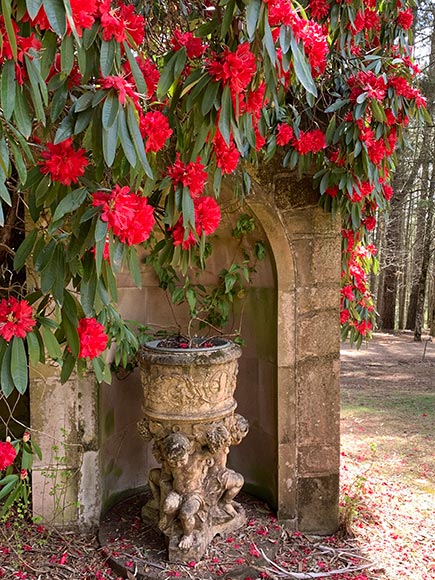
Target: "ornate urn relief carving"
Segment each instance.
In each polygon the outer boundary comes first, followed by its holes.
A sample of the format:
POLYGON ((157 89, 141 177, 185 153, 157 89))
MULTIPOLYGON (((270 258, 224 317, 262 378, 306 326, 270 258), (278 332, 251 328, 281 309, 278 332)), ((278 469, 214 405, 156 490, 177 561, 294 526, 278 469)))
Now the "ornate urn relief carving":
POLYGON ((244 483, 242 475, 226 467, 227 456, 231 445, 238 445, 248 432, 248 422, 240 415, 235 413, 236 403, 233 397, 237 378, 237 360, 241 355, 240 347, 225 341, 215 348, 160 350, 156 341, 143 346, 140 362, 142 383, 144 388, 144 418, 138 424, 138 430, 145 439, 153 442, 153 454, 161 466, 150 470, 149 483, 153 498, 143 509, 143 517, 154 520, 167 538, 169 561, 200 560, 213 536, 219 533, 229 533, 242 526, 246 520, 243 510, 234 500, 244 483))

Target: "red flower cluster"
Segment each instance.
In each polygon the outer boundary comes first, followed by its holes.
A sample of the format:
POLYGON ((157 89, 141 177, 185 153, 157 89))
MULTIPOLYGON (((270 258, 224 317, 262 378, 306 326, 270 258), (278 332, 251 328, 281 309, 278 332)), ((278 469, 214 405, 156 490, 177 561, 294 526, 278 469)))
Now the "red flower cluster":
POLYGON ((126 243, 129 245, 136 245, 148 239, 155 222, 152 206, 149 205, 147 198, 136 193, 132 193, 128 186, 121 187, 117 184, 115 188, 111 193, 97 192, 93 194, 93 206, 97 207, 101 206, 103 210, 100 217, 102 221, 107 222, 109 227, 122 243, 126 243))
POLYGON ((81 318, 79 322, 77 330, 79 336, 80 344, 79 358, 87 358, 92 359, 100 355, 106 348, 108 340, 104 325, 100 323, 94 318, 81 318))
POLYGON ((0 336, 8 342, 15 336, 20 338, 24 338, 28 332, 32 330, 36 323, 36 322, 33 318, 33 313, 32 308, 26 300, 19 301, 14 297, 0 300, 0 336))
POLYGON ((176 187, 181 183, 185 187, 189 189, 192 198, 196 198, 201 195, 208 177, 205 167, 201 162, 199 156, 195 162, 183 163, 180 159, 180 155, 177 151, 175 164, 168 168, 168 174, 176 187))
POLYGON ((369 10, 367 9, 363 11, 358 11, 353 24, 349 26, 352 34, 356 34, 364 30, 376 30, 380 28, 380 18, 378 12, 375 10, 369 10))
MULTIPOLYGON (((97 11, 97 5, 96 0, 70 0, 71 12, 72 17, 78 36, 82 37, 83 29, 90 29, 94 23, 97 11)), ((37 27, 41 30, 47 30, 52 29, 43 5, 41 7, 33 20, 31 20, 32 27, 37 27)), ((68 21, 67 26, 67 34, 72 34, 72 30, 68 21)), ((25 19, 30 20, 28 13, 25 19)))
POLYGON ((168 119, 164 114, 159 111, 152 112, 149 112, 140 117, 140 128, 142 136, 146 141, 145 148, 147 153, 148 151, 156 152, 163 148, 167 139, 171 136, 173 132, 169 125, 168 119))
POLYGON ((42 152, 41 157, 47 161, 40 162, 40 171, 44 174, 49 174, 52 180, 67 186, 77 182, 79 177, 83 175, 88 164, 88 160, 85 156, 85 149, 81 148, 77 150, 74 150, 71 137, 57 144, 51 143, 46 143, 46 150, 42 152))
POLYGON ((160 77, 159 71, 155 63, 150 59, 145 59, 140 56, 137 56, 136 60, 143 74, 147 88, 148 92, 147 97, 151 99, 154 95, 156 91, 160 77))
POLYGON ((211 76, 217 81, 222 81, 224 85, 229 84, 233 99, 237 95, 241 94, 247 87, 251 81, 256 71, 256 61, 255 56, 251 53, 249 43, 241 43, 234 53, 225 48, 223 53, 215 56, 215 59, 208 63, 208 69, 211 76))
POLYGON ((108 90, 112 88, 116 90, 118 94, 119 102, 124 106, 126 98, 128 95, 133 101, 136 105, 138 102, 138 96, 132 84, 123 77, 114 75, 112 76, 108 76, 100 79, 101 87, 108 90))
POLYGON ((0 440, 0 471, 3 471, 13 463, 15 459, 17 454, 15 449, 11 443, 7 441, 2 443, 0 440))
POLYGON ((284 146, 288 144, 294 137, 294 133, 293 129, 289 124, 285 123, 280 123, 277 125, 276 138, 276 144, 280 146, 284 146))
POLYGON ((120 3, 117 8, 111 9, 110 4, 110 0, 103 2, 104 6, 100 7, 101 19, 101 23, 103 30, 103 40, 108 41, 113 38, 119 43, 126 41, 129 35, 138 46, 143 42, 145 25, 144 18, 136 13, 133 5, 120 3))
POLYGON ((313 18, 317 20, 321 20, 328 15, 330 10, 330 6, 327 0, 309 0, 309 9, 313 18))
POLYGON ((311 131, 301 131, 298 139, 295 138, 293 144, 298 153, 302 154, 313 153, 317 153, 326 147, 326 141, 324 133, 320 129, 316 129, 311 131))
POLYGON ((181 246, 184 251, 197 244, 197 237, 200 237, 202 233, 209 235, 213 233, 218 228, 221 218, 220 207, 214 198, 206 196, 194 200, 195 229, 196 235, 190 230, 186 238, 186 232, 183 226, 182 216, 173 228, 172 233, 174 246, 181 246))
POLYGON ((175 30, 173 36, 171 40, 171 45, 174 51, 177 51, 184 47, 186 48, 187 57, 191 59, 197 58, 201 57, 204 53, 207 47, 207 45, 203 43, 201 39, 194 36, 191 32, 187 32, 183 33, 179 30, 175 30))
POLYGON ((348 79, 348 85, 351 90, 350 99, 352 102, 356 102, 359 95, 366 93, 368 99, 376 100, 380 102, 385 98, 387 87, 383 76, 377 76, 371 71, 360 71, 358 74, 353 76, 348 79))
POLYGON ((408 9, 400 11, 397 18, 397 22, 398 26, 399 26, 405 30, 406 30, 410 29, 413 23, 413 15, 412 11, 409 7, 408 9))
POLYGON ((223 174, 231 174, 236 168, 239 162, 240 154, 235 145, 232 137, 231 137, 229 146, 225 141, 219 130, 217 130, 213 142, 214 151, 216 159, 216 165, 221 169, 223 174))

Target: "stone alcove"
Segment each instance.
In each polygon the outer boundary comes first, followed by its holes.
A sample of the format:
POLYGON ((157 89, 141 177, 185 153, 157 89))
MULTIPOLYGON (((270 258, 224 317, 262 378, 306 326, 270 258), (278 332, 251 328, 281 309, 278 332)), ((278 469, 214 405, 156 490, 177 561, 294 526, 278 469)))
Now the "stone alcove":
MULTIPOLYGON (((338 222, 316 205, 318 200, 310 179, 298 180, 290 174, 278 170, 271 180, 262 175, 242 209, 256 218, 257 227, 253 236, 263 240, 268 249, 267 259, 258 266, 244 310, 243 334, 246 344, 240 366, 237 396, 240 411, 251 423, 250 433, 241 446, 230 451, 230 463, 245 476, 247 490, 267 500, 289 527, 311 532, 330 533, 336 529, 338 517, 339 426, 338 411, 339 326, 338 321, 340 261, 340 240, 338 222)), ((96 389, 91 379, 71 380, 68 385, 59 386, 54 368, 38 368, 33 371, 31 390, 32 426, 49 437, 42 436, 43 460, 35 468, 33 481, 35 513, 85 524, 97 523, 101 512, 118 497, 141 487, 146 483, 148 470, 154 463, 150 449, 137 434, 136 423, 141 417, 142 391, 137 373, 96 389), (69 509, 56 511, 55 500, 50 493, 57 462, 52 443, 62 449, 61 469, 65 482, 62 500, 69 509)), ((173 314, 153 275, 144 269, 142 289, 137 289, 126 275, 119 278, 120 306, 125 317, 166 328, 174 326, 173 314)), ((221 230, 219 248, 208 275, 232 261, 234 247, 229 235, 233 210, 230 204, 221 230)))

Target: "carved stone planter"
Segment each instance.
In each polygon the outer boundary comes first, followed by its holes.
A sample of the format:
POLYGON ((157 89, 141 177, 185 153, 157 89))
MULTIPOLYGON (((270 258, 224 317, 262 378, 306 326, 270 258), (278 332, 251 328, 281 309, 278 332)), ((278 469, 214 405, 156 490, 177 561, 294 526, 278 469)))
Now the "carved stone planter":
POLYGON ((235 414, 236 404, 234 397, 240 348, 231 342, 222 340, 212 348, 170 349, 157 347, 159 340, 148 343, 141 349, 140 360, 141 378, 144 390, 144 419, 138 423, 139 432, 147 440, 153 440, 153 454, 161 466, 150 470, 149 483, 154 498, 143 508, 143 517, 154 519, 167 538, 169 562, 199 560, 216 533, 229 533, 245 524, 243 508, 233 501, 243 484, 243 476, 225 466, 230 445, 239 444, 248 431, 248 423, 241 415, 235 414))

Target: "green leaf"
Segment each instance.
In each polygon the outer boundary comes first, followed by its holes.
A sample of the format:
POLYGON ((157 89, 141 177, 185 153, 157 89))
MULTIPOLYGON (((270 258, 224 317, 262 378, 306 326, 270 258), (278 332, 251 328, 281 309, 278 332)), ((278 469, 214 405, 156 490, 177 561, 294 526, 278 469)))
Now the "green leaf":
POLYGON ((66 31, 66 13, 65 8, 63 2, 56 0, 43 0, 43 5, 48 19, 51 27, 56 33, 59 36, 63 37, 66 31))
POLYGON ((12 379, 19 393, 22 394, 26 391, 28 384, 28 373, 27 358, 23 340, 22 338, 16 336, 12 339, 11 360, 11 373, 12 379))
POLYGON ((60 379, 62 384, 63 384, 68 380, 72 373, 74 369, 77 359, 70 352, 66 351, 62 364, 60 379))
POLYGON ((4 116, 6 120, 10 119, 14 110, 16 90, 15 71, 15 63, 11 60, 6 60, 2 66, 1 81, 1 104, 4 116))
POLYGON ((110 91, 107 95, 103 105, 102 112, 102 123, 104 129, 109 129, 115 122, 117 118, 120 107, 119 99, 117 95, 114 91, 110 91))
POLYGON ((14 474, 10 475, 15 479, 11 480, 0 489, 0 499, 1 499, 7 496, 15 486, 19 479, 18 475, 14 474))
POLYGON ((18 90, 16 93, 14 113, 14 117, 16 122, 16 126, 23 136, 27 139, 29 138, 32 130, 32 121, 28 105, 22 90, 18 90))
POLYGON ((147 176, 153 179, 153 173, 150 166, 146 155, 143 138, 142 138, 138 124, 134 107, 132 103, 128 102, 127 105, 127 123, 134 145, 137 154, 140 162, 147 176))
POLYGON ((228 32, 233 21, 233 17, 236 4, 235 0, 229 0, 226 6, 225 11, 224 17, 222 21, 220 36, 223 41, 228 32))
POLYGON ((35 19, 42 5, 42 0, 26 0, 26 7, 31 20, 35 19))
POLYGON ((79 353, 80 347, 80 343, 79 336, 77 330, 77 326, 72 323, 68 317, 64 316, 62 320, 62 327, 69 347, 73 356, 77 358, 79 353))
POLYGON ((160 100, 165 97, 169 89, 172 85, 174 81, 174 69, 175 63, 177 59, 178 54, 176 51, 170 58, 163 68, 162 73, 160 77, 157 89, 157 96, 160 100))
POLYGON ((70 213, 74 211, 80 207, 86 198, 87 194, 87 190, 84 188, 80 188, 74 190, 66 195, 60 202, 57 206, 54 213, 53 217, 53 221, 55 222, 62 218, 65 214, 70 213))
POLYGON ((74 120, 73 109, 70 109, 68 114, 62 121, 55 134, 54 143, 57 144, 63 141, 68 138, 74 134, 74 120))
POLYGON ((66 35, 62 40, 61 47, 60 45, 61 67, 62 72, 65 76, 69 76, 74 64, 74 43, 72 35, 66 35))
POLYGON ((141 288, 142 284, 141 274, 140 269, 138 256, 136 247, 132 246, 128 248, 128 263, 129 271, 131 275, 134 282, 138 288, 141 288))
POLYGON ((116 41, 112 38, 110 41, 106 41, 102 40, 101 44, 100 55, 100 64, 102 76, 105 77, 110 75, 112 71, 114 65, 115 55, 115 45, 116 41))
POLYGON ((294 67, 295 73, 298 79, 307 91, 314 96, 317 97, 317 89, 313 80, 310 67, 302 48, 300 48, 296 41, 294 37, 292 37, 291 42, 291 46, 293 57, 294 67))
POLYGON ((250 0, 246 8, 246 20, 248 36, 249 41, 252 42, 256 30, 260 12, 263 4, 262 0, 250 0))
POLYGON ((1 363, 0 372, 0 377, 1 389, 6 399, 14 391, 14 382, 11 373, 11 358, 12 344, 8 343, 5 350, 1 363))
POLYGON ((265 19, 264 27, 264 31, 263 44, 267 52, 269 57, 272 64, 275 65, 276 61, 276 54, 275 45, 269 23, 267 19, 265 19))
POLYGON ((12 150, 15 162, 15 167, 18 173, 19 181, 20 179, 21 185, 25 183, 27 179, 27 168, 20 149, 14 141, 10 139, 10 146, 12 150))
POLYGON ((201 110, 202 115, 207 115, 212 108, 216 102, 217 98, 217 94, 221 84, 216 82, 210 81, 205 91, 202 99, 201 110))
POLYGON ((36 240, 37 236, 37 229, 35 228, 28 234, 20 245, 15 254, 14 259, 14 269, 18 272, 24 265, 29 255, 32 250, 36 240))
POLYGON ((143 74, 133 54, 131 49, 126 41, 124 41, 123 44, 126 55, 133 75, 138 92, 144 95, 148 94, 147 93, 147 86, 143 76, 143 74))
POLYGON ((228 83, 224 88, 222 94, 221 104, 221 108, 218 126, 221 133, 227 145, 231 144, 230 143, 231 129, 231 121, 233 117, 233 108, 231 96, 230 87, 228 83))
POLYGON ((32 365, 36 365, 39 362, 41 353, 40 350, 39 340, 38 339, 34 332, 29 332, 26 336, 27 345, 29 356, 30 362, 32 365))
POLYGON ((94 94, 93 92, 87 92, 83 94, 82 94, 75 104, 75 111, 76 113, 84 111, 92 107, 94 94))
POLYGON ((122 148, 128 161, 132 167, 135 167, 137 160, 136 151, 128 130, 125 112, 124 108, 120 107, 118 116, 118 120, 119 136, 122 148))
POLYGON ((57 360, 62 358, 62 353, 58 342, 55 336, 52 331, 44 326, 42 326, 41 331, 44 343, 47 350, 48 354, 53 360, 57 360))
POLYGON ((14 60, 17 61, 17 45, 14 27, 12 22, 11 15, 11 4, 12 4, 10 0, 1 0, 2 13, 7 36, 9 41, 10 46, 14 60))
POLYGON ((113 124, 107 129, 103 128, 102 137, 103 153, 104 159, 107 165, 111 167, 114 161, 116 153, 117 148, 118 136, 118 119, 116 118, 113 124))

